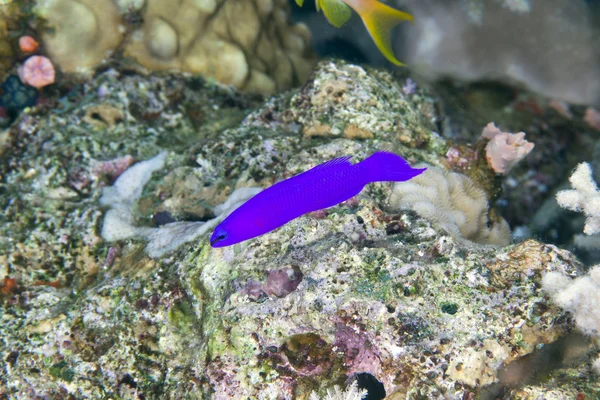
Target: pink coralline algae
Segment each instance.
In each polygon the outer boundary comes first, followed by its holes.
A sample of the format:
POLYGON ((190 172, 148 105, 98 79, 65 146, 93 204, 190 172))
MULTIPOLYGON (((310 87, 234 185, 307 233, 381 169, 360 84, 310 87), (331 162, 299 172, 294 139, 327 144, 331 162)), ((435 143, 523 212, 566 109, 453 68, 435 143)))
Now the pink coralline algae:
POLYGON ((520 132, 515 134, 504 132, 497 128, 492 121, 483 130, 481 136, 489 140, 486 149, 486 155, 487 161, 490 166, 496 173, 505 174, 518 162, 526 156, 533 149, 535 145, 525 140, 525 132, 520 132))
POLYGON ((47 86, 55 82, 55 70, 53 64, 47 57, 41 56, 30 56, 18 70, 19 76, 22 82, 28 85, 39 89, 40 88, 47 86))
POLYGON ((249 299, 253 301, 260 301, 266 297, 267 295, 282 298, 288 295, 295 290, 303 279, 303 275, 298 266, 293 266, 290 268, 282 268, 269 271, 266 284, 261 283, 253 280, 248 281, 241 291, 241 293, 248 295, 249 299))
POLYGON ((464 151, 465 149, 461 152, 460 148, 452 147, 446 152, 446 159, 449 165, 455 168, 459 169, 463 169, 467 167, 473 161, 477 160, 477 152, 473 151, 464 151))
POLYGON ((367 372, 377 377, 381 372, 381 361, 377 349, 368 339, 365 332, 361 332, 358 328, 351 327, 341 323, 336 324, 335 340, 334 345, 337 351, 343 352, 345 364, 348 369, 348 374, 367 372))
POLYGON ((134 159, 131 155, 128 155, 111 160, 102 162, 101 162, 94 166, 92 172, 96 177, 101 178, 105 178, 112 182, 115 180, 133 164, 134 159))
POLYGON ((26 54, 34 53, 38 49, 39 45, 37 41, 31 36, 26 35, 19 38, 19 47, 22 52, 26 54))
POLYGON ((303 279, 303 275, 298 266, 294 266, 291 268, 284 268, 270 271, 267 278, 267 282, 263 289, 264 289, 265 293, 281 298, 286 296, 295 290, 302 280, 303 279))

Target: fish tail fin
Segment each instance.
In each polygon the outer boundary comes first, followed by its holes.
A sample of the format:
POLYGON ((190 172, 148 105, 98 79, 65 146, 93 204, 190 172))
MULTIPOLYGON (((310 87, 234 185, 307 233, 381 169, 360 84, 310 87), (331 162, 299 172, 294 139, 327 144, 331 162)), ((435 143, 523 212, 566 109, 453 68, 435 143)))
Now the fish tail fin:
POLYGON ((378 151, 358 164, 360 166, 365 169, 368 182, 387 181, 404 181, 409 180, 425 171, 427 168, 413 168, 400 156, 390 152, 378 151))
POLYGON ((393 28, 403 21, 413 21, 414 19, 412 15, 395 9, 375 0, 365 1, 365 5, 354 10, 359 14, 376 45, 380 51, 389 61, 398 66, 403 66, 404 64, 396 59, 392 47, 392 43, 391 36, 393 28))

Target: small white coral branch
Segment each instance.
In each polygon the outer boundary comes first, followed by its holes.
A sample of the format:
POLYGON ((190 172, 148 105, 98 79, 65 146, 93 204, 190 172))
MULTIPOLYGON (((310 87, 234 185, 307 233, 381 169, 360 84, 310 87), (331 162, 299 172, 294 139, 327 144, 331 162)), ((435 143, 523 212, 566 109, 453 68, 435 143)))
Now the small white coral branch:
POLYGON ((515 134, 502 131, 496 127, 494 123, 490 122, 483 130, 481 136, 490 140, 486 147, 486 158, 490 166, 496 173, 505 174, 518 162, 533 150, 534 144, 525 140, 525 132, 520 132, 515 134))
POLYGON ((574 190, 567 190, 559 191, 556 196, 556 200, 561 207, 574 211, 583 213, 586 217, 584 232, 589 235, 600 233, 600 192, 595 181, 593 179, 591 166, 586 162, 582 162, 577 167, 569 179, 574 190))
POLYGON ((600 304, 600 264, 591 269, 587 275, 572 279, 565 275, 559 272, 549 272, 543 277, 542 284, 543 289, 550 294, 550 296, 555 303, 565 310, 571 312, 575 317, 577 327, 584 333, 596 338, 600 338, 600 307, 597 306, 600 304))
POLYGON ((309 400, 361 400, 367 396, 368 392, 363 389, 359 389, 358 386, 357 381, 355 381, 350 385, 348 386, 346 390, 342 390, 339 386, 335 385, 333 390, 327 388, 327 393, 325 397, 321 398, 314 392, 310 395, 309 400))

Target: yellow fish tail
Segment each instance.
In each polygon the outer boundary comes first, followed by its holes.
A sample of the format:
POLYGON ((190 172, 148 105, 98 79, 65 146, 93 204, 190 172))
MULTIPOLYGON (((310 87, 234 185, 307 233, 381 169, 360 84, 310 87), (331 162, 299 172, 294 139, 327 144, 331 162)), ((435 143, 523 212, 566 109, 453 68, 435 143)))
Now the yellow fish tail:
POLYGON ((375 0, 361 0, 361 6, 354 9, 360 16, 380 52, 391 62, 396 65, 400 66, 405 65, 396 59, 392 47, 391 35, 393 28, 403 21, 413 21, 414 19, 412 15, 395 9, 375 0))

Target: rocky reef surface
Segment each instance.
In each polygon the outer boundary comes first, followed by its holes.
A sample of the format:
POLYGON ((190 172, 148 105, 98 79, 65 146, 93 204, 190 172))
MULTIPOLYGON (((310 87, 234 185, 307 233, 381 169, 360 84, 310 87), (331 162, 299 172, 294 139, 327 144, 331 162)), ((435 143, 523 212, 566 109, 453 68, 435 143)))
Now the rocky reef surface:
MULTIPOLYGON (((436 133, 445 122, 435 94, 386 73, 345 63, 322 62, 303 88, 264 101, 194 78, 167 75, 145 77, 108 70, 56 100, 50 100, 25 113, 1 135, 0 237, 1 317, 0 398, 213 398, 302 399, 358 377, 372 396, 381 383, 389 399, 482 399, 509 396, 520 399, 598 398, 600 389, 592 375, 592 342, 575 333, 572 317, 551 303, 541 286, 542 275, 551 270, 578 277, 585 269, 570 252, 532 240, 497 248, 480 237, 473 241, 443 229, 444 222, 392 204, 399 189, 392 183, 371 184, 358 196, 334 208, 305 215, 266 235, 225 249, 211 249, 206 233, 185 244, 178 230, 160 238, 164 246, 173 241, 184 244, 161 256, 147 251, 147 238, 136 237, 113 241, 101 236, 110 221, 100 199, 107 187, 119 188, 119 178, 129 168, 162 153, 138 188, 130 213, 135 228, 170 227, 183 221, 200 223, 215 220, 236 188, 264 187, 336 156, 351 155, 358 160, 378 149, 392 149, 412 163, 423 163, 462 172, 490 199, 497 198, 501 184, 474 147, 455 144, 436 133), (471 155, 469 165, 448 161, 449 148, 471 155)), ((493 228, 500 220, 495 209, 484 207, 476 222, 493 228)), ((451 209, 439 215, 456 215, 451 209)))

